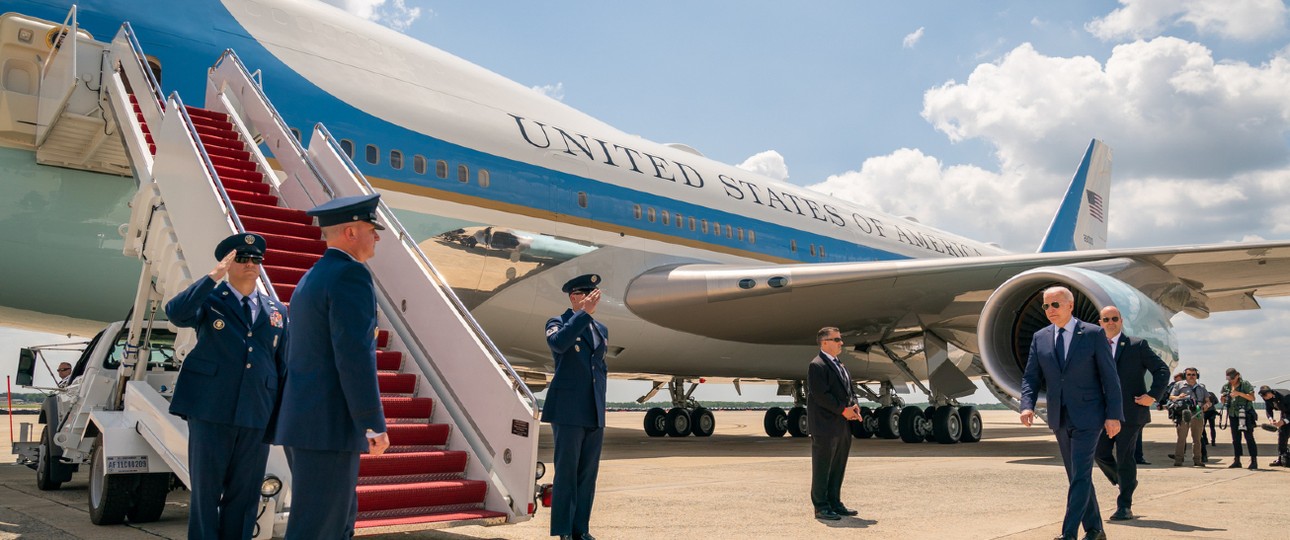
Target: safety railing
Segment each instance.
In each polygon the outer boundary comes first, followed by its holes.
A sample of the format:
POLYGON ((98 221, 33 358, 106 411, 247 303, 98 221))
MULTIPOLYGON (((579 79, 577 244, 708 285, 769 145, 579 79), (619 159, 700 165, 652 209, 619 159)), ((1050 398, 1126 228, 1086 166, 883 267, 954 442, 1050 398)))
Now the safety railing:
POLYGON ((128 86, 128 90, 135 95, 145 122, 155 125, 161 121, 165 100, 160 86, 147 62, 145 55, 129 22, 123 24, 111 44, 112 55, 120 65, 120 71, 128 86), (140 99, 141 95, 150 99, 140 99))
POLYGON ((66 108, 69 101, 79 82, 79 74, 77 70, 77 45, 79 41, 79 31, 77 19, 77 8, 73 5, 59 30, 60 34, 52 50, 41 65, 41 82, 37 107, 37 118, 35 143, 37 147, 41 147, 53 131, 54 124, 66 108))

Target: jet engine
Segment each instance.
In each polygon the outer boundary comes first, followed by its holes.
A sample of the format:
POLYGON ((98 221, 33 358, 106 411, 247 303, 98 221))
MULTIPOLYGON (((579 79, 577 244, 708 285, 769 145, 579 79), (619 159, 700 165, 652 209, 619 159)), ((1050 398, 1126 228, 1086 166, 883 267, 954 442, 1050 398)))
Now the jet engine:
MULTIPOLYGON (((1035 332, 1050 324, 1041 307, 1043 291, 1052 286, 1066 286, 1074 295, 1074 317, 1097 325, 1102 307, 1113 305, 1120 310, 1124 323, 1124 333, 1128 336, 1145 339, 1171 369, 1177 364, 1177 344, 1170 321, 1171 314, 1136 288, 1104 273, 1077 266, 1040 267, 1016 275, 997 288, 986 302, 978 323, 978 338, 981 359, 990 380, 986 381, 998 398, 1012 398, 1005 401, 1016 408, 1020 396, 1022 377, 1027 363, 1032 337, 1035 332)), ((1042 392, 1038 400, 1044 401, 1042 392)))

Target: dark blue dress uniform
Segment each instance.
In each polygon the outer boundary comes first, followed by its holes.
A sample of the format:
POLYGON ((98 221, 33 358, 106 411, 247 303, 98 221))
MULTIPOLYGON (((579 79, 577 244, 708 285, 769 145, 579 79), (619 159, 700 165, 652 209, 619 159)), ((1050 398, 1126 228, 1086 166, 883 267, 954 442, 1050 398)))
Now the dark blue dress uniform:
MULTIPOLYGON (((292 329, 287 361, 288 371, 274 442, 285 447, 292 471, 292 507, 286 537, 316 540, 351 537, 357 511, 356 487, 360 454, 369 449, 366 432, 384 433, 386 429, 377 377, 375 332, 377 320, 375 289, 369 269, 340 249, 329 248, 299 282, 291 301, 292 329)), ((310 211, 322 226, 375 218, 376 196, 340 198, 310 211)))
MULTIPOLYGON (((280 382, 285 373, 286 309, 281 303, 255 291, 259 306, 253 322, 247 319, 237 292, 226 283, 217 283, 206 275, 169 301, 165 309, 170 321, 181 327, 197 329, 197 343, 182 365, 169 411, 187 419, 189 429, 188 454, 191 483, 189 539, 223 538, 233 540, 251 537, 269 448, 266 435, 279 395, 280 382)), ((218 261, 233 248, 241 255, 262 257, 265 240, 257 235, 237 234, 221 242, 215 253, 218 261)))
MULTIPOLYGON (((570 309, 546 322, 546 338, 554 356, 555 369, 542 410, 541 420, 551 423, 555 439, 554 457, 555 467, 550 535, 578 535, 587 533, 604 433, 607 368, 604 359, 608 334, 607 328, 584 311, 570 309)), ((563 292, 595 289, 600 279, 596 274, 578 276, 564 285, 563 292)))

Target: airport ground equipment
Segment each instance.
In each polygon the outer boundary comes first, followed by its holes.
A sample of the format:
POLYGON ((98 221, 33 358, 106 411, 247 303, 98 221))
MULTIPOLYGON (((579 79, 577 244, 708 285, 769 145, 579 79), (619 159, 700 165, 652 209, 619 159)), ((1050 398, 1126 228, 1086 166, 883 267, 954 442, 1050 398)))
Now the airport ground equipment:
MULTIPOLYGON (((214 245, 229 234, 253 231, 269 242, 258 287, 288 305, 296 284, 326 247, 306 210, 333 198, 370 193, 374 190, 323 125, 314 126, 306 149, 269 102, 260 82, 229 49, 209 69, 204 107, 186 106, 177 93, 164 96, 154 70, 127 22, 110 42, 101 42, 77 27, 75 7, 61 25, 11 14, 4 21, 17 29, 54 37, 41 55, 33 142, 40 163, 134 176, 138 183, 130 222, 122 227, 125 254, 144 263, 129 319, 108 326, 84 349, 70 386, 51 389, 40 419, 46 425, 35 442, 28 426, 14 451, 36 470, 40 489, 56 489, 79 469, 90 469, 89 511, 95 524, 158 520, 172 483, 188 485, 186 421, 166 413, 179 370, 195 343, 195 332, 165 323, 161 305, 209 270, 214 245)), ((526 521, 536 512, 537 400, 387 207, 381 206, 378 217, 387 230, 374 258, 368 262, 379 299, 378 378, 392 447, 383 456, 362 456, 359 481, 357 535, 526 521)), ((280 448, 273 448, 267 467, 256 537, 282 536, 291 510, 291 473, 280 448)))

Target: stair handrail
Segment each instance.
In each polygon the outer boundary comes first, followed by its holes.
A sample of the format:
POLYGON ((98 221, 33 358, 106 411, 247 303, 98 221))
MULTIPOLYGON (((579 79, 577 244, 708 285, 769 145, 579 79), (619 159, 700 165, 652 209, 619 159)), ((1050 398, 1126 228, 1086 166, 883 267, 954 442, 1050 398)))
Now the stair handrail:
MULTIPOLYGON (((435 286, 450 299, 456 310, 467 323, 478 339, 484 344, 495 364, 503 368, 513 382, 512 387, 521 398, 526 400, 534 411, 538 410, 536 397, 515 371, 509 362, 453 290, 401 224, 383 199, 379 203, 379 210, 384 214, 391 226, 391 232, 396 233, 401 243, 405 244, 418 259, 421 266, 426 269, 434 281, 435 286)), ((343 150, 335 138, 323 124, 319 123, 315 125, 315 132, 340 158, 365 193, 370 194, 376 192, 367 179, 343 150)))
POLYGON ((73 4, 60 27, 59 36, 53 43, 53 49, 43 62, 41 68, 41 78, 43 79, 46 75, 52 60, 59 55, 62 50, 63 41, 69 37, 75 40, 79 32, 79 28, 77 20, 77 14, 78 6, 73 4))
MULTIPOLYGON (((226 60, 232 62, 246 82, 248 87, 254 90, 256 97, 260 103, 269 112, 275 127, 285 134, 290 149, 301 163, 308 168, 311 174, 323 189, 330 199, 335 197, 335 191, 328 181, 308 158, 308 154, 299 140, 292 136, 290 128, 264 92, 262 86, 251 73, 235 52, 231 49, 226 49, 208 71, 208 76, 213 77, 226 60)), ((308 196, 309 190, 297 175, 296 180, 308 196)), ((327 201, 313 201, 317 204, 321 204, 327 201)), ((272 149, 276 158, 278 150, 272 149)))
MULTIPOLYGON (((207 175, 207 180, 215 187, 219 197, 218 201, 221 205, 225 215, 233 226, 236 233, 245 234, 246 230, 235 210, 211 159, 204 146, 193 122, 177 92, 172 92, 169 99, 173 101, 183 121, 188 134, 202 159, 207 175)), ((266 294, 275 300, 279 300, 278 296, 262 265, 259 265, 259 272, 261 284, 266 294)))
MULTIPOLYGON (((144 111, 146 122, 153 122, 158 120, 156 113, 164 106, 165 100, 160 86, 146 60, 146 56, 129 22, 124 22, 121 27, 114 42, 118 39, 123 39, 128 46, 136 68, 143 73, 144 80, 156 106, 144 111), (151 115, 155 118, 147 118, 151 115)), ((133 94, 138 92, 138 87, 135 80, 130 75, 131 71, 125 71, 126 80, 130 82, 130 90, 133 94)), ((143 106, 140 101, 141 111, 143 106)))

